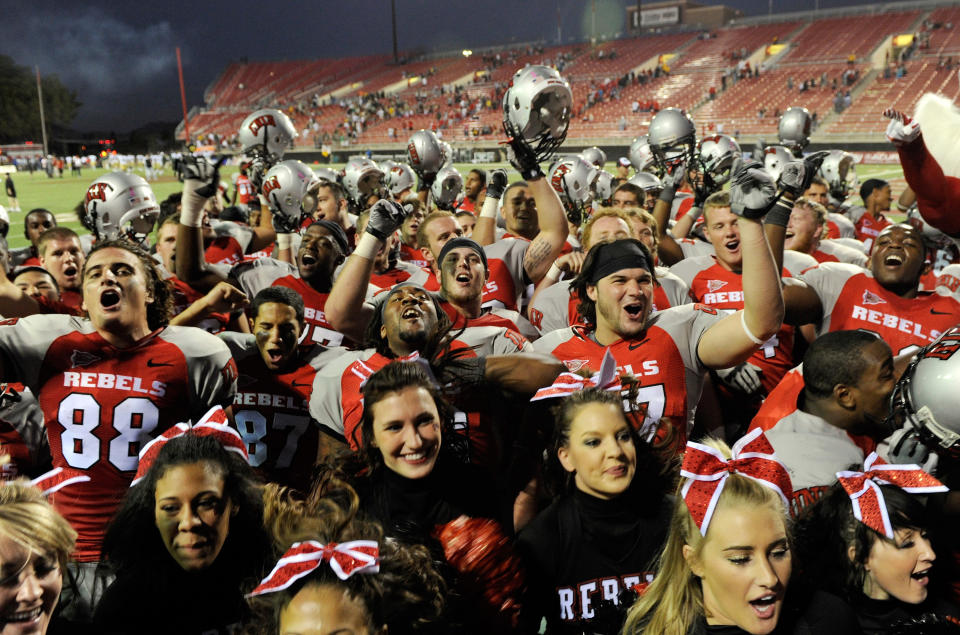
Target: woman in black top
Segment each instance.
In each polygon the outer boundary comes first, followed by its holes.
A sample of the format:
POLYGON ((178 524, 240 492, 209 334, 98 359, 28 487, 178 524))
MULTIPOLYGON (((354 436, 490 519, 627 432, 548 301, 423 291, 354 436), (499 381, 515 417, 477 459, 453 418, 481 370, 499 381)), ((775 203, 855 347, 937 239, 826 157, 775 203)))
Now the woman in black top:
POLYGON ((98 633, 182 633, 226 633, 238 626, 245 616, 244 592, 253 588, 274 560, 271 540, 263 525, 262 496, 251 467, 238 453, 227 451, 217 438, 188 433, 165 442, 144 477, 133 485, 107 531, 103 547, 107 560, 118 576, 105 592, 94 617, 98 633))
POLYGON ((648 445, 640 440, 625 417, 620 392, 589 388, 566 397, 558 409, 549 459, 565 476, 566 491, 523 529, 518 539, 528 572, 528 593, 523 606, 525 627, 533 630, 546 616, 549 633, 618 633, 626 611, 638 591, 652 579, 652 565, 665 540, 673 505, 660 462, 648 445))
MULTIPOLYGON (((853 608, 865 634, 940 632, 932 629, 935 625, 960 624, 960 612, 931 591, 930 582, 936 556, 928 536, 930 520, 923 498, 909 493, 895 485, 877 484, 880 496, 876 511, 882 506, 890 523, 887 528, 877 525, 880 531, 855 518, 855 505, 843 483, 837 482, 817 503, 806 509, 798 520, 796 529, 798 554, 803 563, 802 582, 843 596, 853 608)), ((861 516, 868 519, 882 516, 869 512, 868 491, 866 496, 859 496, 856 503, 861 516)), ((932 477, 925 475, 930 482, 939 485, 932 477)))

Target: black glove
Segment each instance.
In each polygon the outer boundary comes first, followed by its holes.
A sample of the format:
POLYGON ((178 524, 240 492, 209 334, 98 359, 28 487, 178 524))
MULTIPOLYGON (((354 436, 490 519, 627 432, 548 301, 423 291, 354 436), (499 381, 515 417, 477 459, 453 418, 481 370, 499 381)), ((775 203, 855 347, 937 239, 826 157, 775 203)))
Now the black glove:
POLYGON ((931 451, 921 440, 918 432, 911 424, 907 423, 886 439, 888 446, 886 459, 889 463, 900 464, 915 464, 931 475, 935 475, 938 462, 938 457, 936 453, 931 451))
POLYGON ((508 142, 508 159, 513 167, 519 172, 524 180, 528 180, 537 179, 543 177, 543 172, 540 166, 536 153, 533 149, 520 135, 511 138, 508 142))
POLYGON ((0 408, 10 405, 14 403, 18 403, 22 400, 22 396, 8 383, 0 383, 0 408))
POLYGON ((778 198, 774 181, 758 162, 753 161, 745 162, 738 160, 732 171, 730 194, 731 202, 731 211, 738 216, 754 220, 762 218, 776 202, 778 198))
POLYGON ((508 181, 507 172, 503 169, 495 169, 490 172, 487 186, 486 187, 486 196, 495 199, 500 199, 505 191, 508 181))
POLYGON ((415 171, 419 179, 418 192, 429 191, 434 183, 437 173, 433 172, 424 172, 416 170, 415 171))
MULTIPOLYGON (((383 242, 394 232, 399 228, 410 212, 398 203, 387 199, 381 199, 371 207, 365 231, 383 242)), ((414 209, 409 206, 409 210, 414 209)))
POLYGON ((219 169, 227 160, 226 156, 219 157, 212 162, 203 157, 185 156, 180 160, 178 178, 185 183, 185 188, 190 187, 192 193, 205 199, 212 197, 216 193, 220 182, 219 169))
POLYGON ((800 159, 787 163, 784 167, 778 183, 782 190, 796 198, 800 197, 808 189, 822 162, 829 153, 822 151, 810 155, 801 160, 800 159))
POLYGON ((683 164, 679 164, 674 167, 672 172, 665 175, 662 180, 662 189, 658 198, 667 203, 672 203, 677 191, 682 185, 687 170, 683 164))
POLYGON ((691 175, 690 181, 694 196, 694 201, 693 206, 702 207, 706 199, 717 189, 709 175, 705 172, 701 172, 698 177, 691 175))

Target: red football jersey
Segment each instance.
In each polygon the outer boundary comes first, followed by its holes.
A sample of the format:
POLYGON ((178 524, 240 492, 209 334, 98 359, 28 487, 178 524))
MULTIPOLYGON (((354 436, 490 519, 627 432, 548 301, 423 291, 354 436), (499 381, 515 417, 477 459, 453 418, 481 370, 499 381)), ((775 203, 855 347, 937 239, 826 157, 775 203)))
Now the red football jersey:
POLYGON ((825 263, 806 271, 801 278, 818 293, 823 309, 823 318, 817 333, 833 331, 862 329, 874 332, 887 342, 896 356, 934 341, 940 334, 960 321, 960 302, 949 296, 932 293, 922 293, 911 299, 902 298, 881 286, 870 273, 858 267, 841 263, 825 263))
POLYGON ((240 174, 237 179, 236 184, 236 190, 237 194, 236 201, 241 204, 248 204, 256 199, 256 193, 251 181, 247 176, 240 174))
POLYGON ((855 237, 863 242, 868 253, 872 250, 872 244, 875 239, 883 229, 892 223, 883 215, 876 217, 869 213, 865 212, 855 223, 855 237))
MULTIPOLYGON (((646 432, 665 418, 675 432, 670 444, 679 451, 684 447, 700 396, 704 369, 696 353, 701 334, 722 318, 715 309, 701 305, 685 305, 652 314, 646 332, 634 339, 618 341, 608 346, 597 344, 588 328, 576 326, 551 332, 533 344, 536 350, 549 353, 562 361, 572 373, 584 370, 599 371, 605 351, 609 348, 618 365, 618 372, 632 374, 641 385, 636 400, 639 412, 643 414, 643 428, 646 432)), ((669 432, 662 425, 657 433, 660 438, 669 432)))
POLYGON ((0 343, 10 376, 19 378, 34 392, 44 413, 53 466, 84 471, 92 480, 65 488, 50 497, 56 508, 78 532, 75 560, 97 562, 107 523, 112 518, 135 473, 141 447, 175 423, 198 418, 214 405, 230 406, 235 388, 236 366, 226 346, 214 336, 190 327, 169 327, 154 332, 133 347, 120 350, 108 344, 86 320, 66 316, 46 315, 4 321, 0 327, 0 343))
POLYGON ((230 236, 217 236, 205 250, 205 261, 210 264, 219 264, 232 265, 241 262, 244 256, 243 248, 237 240, 230 236))
MULTIPOLYGON (((525 275, 522 263, 527 243, 521 240, 512 239, 507 241, 500 241, 484 248, 488 258, 488 279, 482 291, 482 303, 483 307, 503 308, 516 311, 518 301, 524 290, 525 275), (497 254, 505 256, 507 260, 500 258, 497 254)), ((439 291, 441 287, 440 283, 433 271, 425 269, 429 273, 422 284, 427 291, 439 291)))
MULTIPOLYGON (((702 256, 682 261, 673 267, 670 271, 688 283, 690 296, 696 302, 729 312, 744 309, 742 275, 726 269, 720 265, 715 256, 702 256)), ((772 390, 788 370, 794 366, 793 357, 794 327, 784 324, 778 333, 768 340, 747 360, 762 370, 761 382, 766 393, 772 390)), ((785 269, 782 276, 789 277, 789 273, 785 269)))
POLYGON ((315 290, 299 277, 294 275, 287 275, 275 280, 272 286, 285 286, 297 292, 302 298, 304 302, 304 317, 307 327, 307 332, 302 340, 304 344, 314 343, 329 347, 342 345, 343 339, 343 334, 339 333, 325 320, 324 309, 329 293, 322 293, 315 290))
POLYGON ((429 266, 429 264, 424 258, 421 250, 413 247, 411 247, 404 243, 401 243, 399 256, 400 260, 410 263, 418 267, 424 268, 429 266))

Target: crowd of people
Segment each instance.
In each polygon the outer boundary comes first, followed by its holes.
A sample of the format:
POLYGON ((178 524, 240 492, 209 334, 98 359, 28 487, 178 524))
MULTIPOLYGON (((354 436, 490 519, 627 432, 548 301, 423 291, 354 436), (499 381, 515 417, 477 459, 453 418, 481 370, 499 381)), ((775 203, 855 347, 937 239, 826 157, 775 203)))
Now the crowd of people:
POLYGON ((955 366, 960 361, 958 219, 951 206, 960 186, 926 147, 919 122, 891 109, 888 136, 899 151, 908 185, 896 201, 911 222, 894 218, 892 184, 872 177, 857 185, 853 156, 843 151, 804 153, 813 117, 800 107, 781 115, 779 141, 749 158, 724 134, 699 139, 690 116, 665 107, 610 173, 601 149, 563 154, 572 101, 569 86, 554 68, 534 66, 518 70, 503 104, 510 171, 473 169, 464 178, 433 131, 410 134, 405 163, 352 158, 340 173, 283 157, 297 131, 281 110, 258 109, 240 125, 241 171, 233 186, 219 180, 223 161, 182 154, 174 164, 183 190, 159 202, 145 179, 122 170, 101 174, 89 185, 77 210, 89 233, 77 234, 41 207, 25 214, 26 248, 0 250, 0 437, 4 486, 0 488, 0 631, 22 633, 483 633, 810 634, 945 633, 960 628, 960 561, 955 496, 960 440, 955 366))

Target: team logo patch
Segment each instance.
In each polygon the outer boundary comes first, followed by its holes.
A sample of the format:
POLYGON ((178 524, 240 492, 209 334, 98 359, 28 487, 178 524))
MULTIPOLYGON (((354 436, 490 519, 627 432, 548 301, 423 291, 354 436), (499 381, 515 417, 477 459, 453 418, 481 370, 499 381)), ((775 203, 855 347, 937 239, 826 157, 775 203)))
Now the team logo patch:
POLYGON ((590 361, 586 359, 575 359, 573 360, 564 360, 563 362, 570 372, 576 372, 580 370, 586 366, 590 361))
POLYGON ((707 285, 708 292, 714 292, 722 288, 728 284, 727 281, 717 280, 708 280, 707 285))
POLYGON ((260 129, 265 126, 271 126, 276 127, 277 125, 272 114, 266 114, 258 117, 248 125, 248 128, 253 135, 257 135, 260 129))
POLYGON ((867 305, 884 304, 887 302, 877 295, 868 290, 865 290, 862 299, 862 304, 867 305))
POLYGON ((88 366, 101 360, 102 358, 97 355, 83 351, 77 350, 75 349, 71 355, 71 366, 72 368, 88 366))
POLYGON ((97 200, 104 202, 107 200, 107 191, 114 188, 107 183, 99 182, 95 182, 88 188, 85 199, 86 204, 92 201, 97 200))

